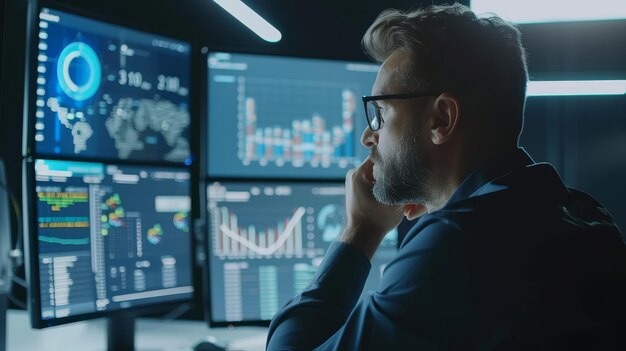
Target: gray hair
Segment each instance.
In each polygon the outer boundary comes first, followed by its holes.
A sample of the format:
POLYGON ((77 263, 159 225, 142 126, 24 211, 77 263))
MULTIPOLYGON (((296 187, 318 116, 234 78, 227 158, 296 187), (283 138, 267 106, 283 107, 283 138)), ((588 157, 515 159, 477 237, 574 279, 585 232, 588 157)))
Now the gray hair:
POLYGON ((410 53, 414 63, 408 70, 413 82, 411 88, 447 91, 457 96, 466 112, 490 118, 489 125, 497 131, 517 140, 522 127, 526 88, 528 77, 525 51, 521 43, 521 34, 516 26, 496 16, 479 18, 466 6, 457 3, 452 5, 434 5, 409 12, 404 12, 393 9, 383 11, 369 28, 362 39, 362 45, 365 53, 378 63, 382 62, 396 50, 402 50, 410 53))

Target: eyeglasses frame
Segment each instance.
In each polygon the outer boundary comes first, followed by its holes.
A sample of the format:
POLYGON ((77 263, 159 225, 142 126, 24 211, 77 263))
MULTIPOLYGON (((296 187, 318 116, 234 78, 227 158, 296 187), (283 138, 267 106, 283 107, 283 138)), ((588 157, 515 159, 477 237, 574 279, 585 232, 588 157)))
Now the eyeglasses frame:
POLYGON ((363 104, 365 112, 365 116, 369 127, 371 131, 377 131, 381 129, 385 119, 382 118, 382 114, 380 114, 380 107, 376 105, 377 109, 376 116, 380 121, 378 128, 374 129, 371 124, 370 118, 368 115, 367 103, 372 101, 387 100, 399 100, 410 99, 419 97, 434 96, 441 94, 441 92, 423 92, 419 93, 414 93, 392 94, 379 95, 365 96, 362 97, 363 104))

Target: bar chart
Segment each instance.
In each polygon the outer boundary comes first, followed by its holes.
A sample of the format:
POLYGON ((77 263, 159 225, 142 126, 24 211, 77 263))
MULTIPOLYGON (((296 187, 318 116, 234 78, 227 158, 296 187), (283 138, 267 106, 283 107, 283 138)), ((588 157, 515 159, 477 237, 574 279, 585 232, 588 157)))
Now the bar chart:
POLYGON ((284 179, 344 179, 347 170, 356 166, 367 156, 368 150, 360 144, 360 136, 367 123, 360 101, 361 97, 370 93, 378 71, 378 65, 319 59, 226 53, 212 53, 207 60, 208 69, 208 134, 207 173, 209 177, 284 179))
POLYGON ((254 183, 214 182, 207 187, 208 208, 210 217, 211 249, 213 255, 223 260, 251 259, 255 260, 296 259, 320 257, 325 251, 328 244, 328 232, 336 233, 338 222, 343 222, 343 211, 336 210, 341 214, 333 216, 329 208, 340 208, 344 198, 345 189, 342 185, 319 183, 254 183))
POLYGON ((260 256, 283 255, 289 257, 296 255, 300 256, 303 252, 302 237, 302 219, 306 211, 303 207, 297 208, 291 217, 279 222, 274 226, 263 229, 259 229, 256 225, 251 224, 244 228, 239 225, 237 215, 229 210, 225 207, 221 207, 216 217, 219 230, 219 234, 216 238, 215 254, 221 256, 235 257, 260 256))
MULTIPOLYGON (((285 182, 215 181, 207 185, 207 208, 210 221, 208 243, 209 263, 214 268, 209 278, 216 298, 210 307, 219 318, 227 321, 270 320, 280 307, 304 289, 312 280, 329 246, 335 241, 345 227, 345 185, 332 182, 285 182)), ((384 266, 396 251, 397 233, 394 229, 382 242, 376 255, 372 260, 372 271, 369 288, 376 286, 384 266)))
POLYGON ((306 102, 312 98, 297 97, 299 90, 305 91, 312 96, 311 89, 304 86, 302 82, 283 83, 267 81, 262 82, 264 86, 292 84, 291 88, 281 93, 286 97, 281 103, 286 106, 279 107, 268 93, 254 84, 260 85, 261 83, 250 83, 248 79, 239 79, 239 128, 238 155, 245 167, 256 162, 260 166, 272 165, 281 167, 287 164, 299 168, 305 166, 326 168, 333 167, 345 168, 354 163, 355 157, 355 148, 354 121, 356 110, 356 95, 354 91, 333 86, 329 83, 316 87, 321 90, 331 90, 331 94, 323 92, 323 98, 335 103, 334 105, 316 106, 306 102), (309 106, 291 106, 296 103, 309 106), (267 107, 262 104, 271 104, 267 107))

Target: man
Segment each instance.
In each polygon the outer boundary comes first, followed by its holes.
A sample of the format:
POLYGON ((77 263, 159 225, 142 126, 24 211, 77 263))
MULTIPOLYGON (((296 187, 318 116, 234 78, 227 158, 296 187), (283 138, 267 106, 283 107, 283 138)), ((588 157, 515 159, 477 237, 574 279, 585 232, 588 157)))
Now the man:
POLYGON ((369 55, 382 64, 370 97, 363 97, 369 126, 362 135, 362 143, 372 151, 369 158, 346 176, 347 225, 338 242, 331 246, 312 283, 274 317, 269 332, 267 348, 297 350, 501 350, 620 349, 624 323, 626 252, 620 233, 607 211, 590 196, 565 186, 550 164, 537 164, 517 145, 522 126, 527 76, 525 57, 518 29, 497 17, 477 18, 467 7, 457 4, 449 6, 434 6, 408 13, 391 10, 383 12, 365 34, 362 44, 369 55), (379 287, 357 303, 369 271, 371 258, 386 233, 399 224, 403 215, 410 219, 422 216, 400 245, 398 255, 387 267, 379 287))

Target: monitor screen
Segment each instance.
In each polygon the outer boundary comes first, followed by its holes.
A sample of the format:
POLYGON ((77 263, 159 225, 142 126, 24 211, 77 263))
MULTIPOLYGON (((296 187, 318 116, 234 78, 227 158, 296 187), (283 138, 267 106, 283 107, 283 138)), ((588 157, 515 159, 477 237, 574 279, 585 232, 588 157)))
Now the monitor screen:
POLYGON ((362 95, 370 95, 379 66, 367 63, 226 53, 211 53, 208 58, 208 175, 214 177, 240 177, 328 179, 343 179, 347 170, 359 164, 368 154, 367 149, 360 146, 360 137, 367 124, 361 99, 362 95))
MULTIPOLYGON (((211 322, 215 324, 226 323, 269 321, 282 306, 297 294, 301 292, 312 278, 328 247, 342 232, 345 220, 345 188, 343 184, 323 183, 261 183, 213 182, 207 189, 209 216, 210 220, 208 257, 209 293, 210 300, 207 306, 211 322)), ((397 252, 397 230, 388 234, 372 260, 372 268, 364 291, 375 289, 385 266, 397 252)))
POLYGON ((32 68, 33 98, 28 102, 35 155, 107 160, 133 160, 190 163, 190 123, 189 96, 191 53, 189 44, 168 38, 146 33, 52 9, 42 8, 38 14, 35 45, 36 57, 32 68))
POLYGON ((62 323, 64 318, 78 317, 93 313, 192 298, 192 250, 190 222, 191 201, 190 173, 183 168, 115 165, 111 164, 37 159, 34 163, 34 178, 27 196, 33 199, 30 241, 31 287, 35 305, 32 311, 35 326, 62 323))

